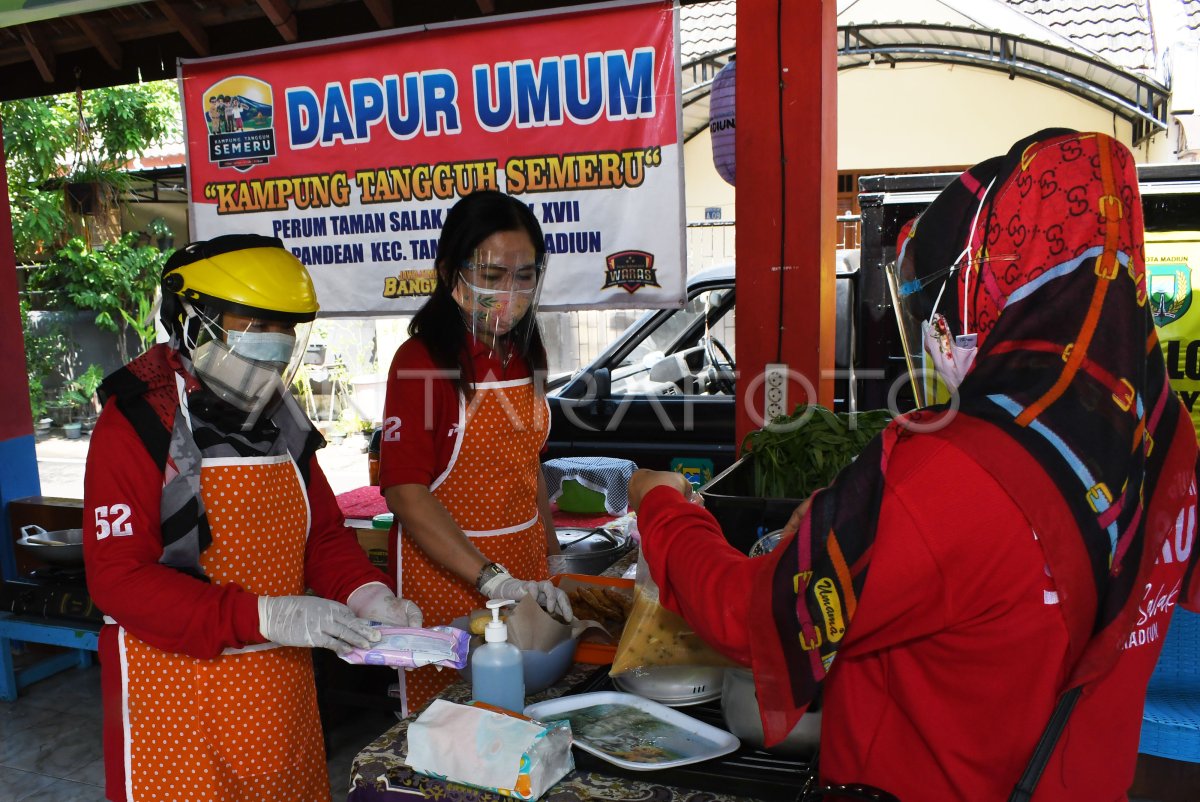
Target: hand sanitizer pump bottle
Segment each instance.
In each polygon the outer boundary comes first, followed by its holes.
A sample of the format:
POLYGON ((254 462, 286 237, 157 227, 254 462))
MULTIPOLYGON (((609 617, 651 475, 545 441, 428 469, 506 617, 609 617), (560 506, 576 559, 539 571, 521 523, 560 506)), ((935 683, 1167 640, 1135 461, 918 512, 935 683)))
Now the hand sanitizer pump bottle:
POLYGON ((485 628, 485 644, 475 649, 471 659, 472 690, 474 700, 517 713, 522 714, 525 704, 522 654, 519 649, 507 641, 507 626, 499 617, 500 608, 515 603, 510 600, 489 600, 485 605, 491 610, 493 618, 485 628))

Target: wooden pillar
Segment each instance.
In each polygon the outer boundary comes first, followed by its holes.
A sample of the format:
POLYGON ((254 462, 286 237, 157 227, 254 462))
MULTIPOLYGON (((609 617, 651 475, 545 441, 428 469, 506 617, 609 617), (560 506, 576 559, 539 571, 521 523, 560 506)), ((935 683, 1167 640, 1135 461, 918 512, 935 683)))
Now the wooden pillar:
POLYGON ((737 434, 739 443, 747 432, 762 426, 769 364, 786 364, 786 411, 805 401, 810 387, 821 404, 833 406, 836 179, 836 0, 775 0, 771 2, 741 2, 737 6, 736 145, 736 211, 737 229, 736 258, 738 395, 737 434))
POLYGON ((0 406, 0 575, 8 579, 15 575, 13 538, 8 517, 8 504, 15 498, 40 494, 40 490, 30 405, 24 343, 19 313, 15 254, 8 196, 6 161, 0 147, 0 372, 4 385, 4 399, 0 406))

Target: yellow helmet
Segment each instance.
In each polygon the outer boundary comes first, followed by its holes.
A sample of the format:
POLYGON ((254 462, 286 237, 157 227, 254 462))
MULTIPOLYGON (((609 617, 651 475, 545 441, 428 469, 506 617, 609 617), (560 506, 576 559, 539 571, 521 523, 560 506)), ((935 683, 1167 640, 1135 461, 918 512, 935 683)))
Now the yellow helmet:
MULTIPOLYGON (((196 304, 245 316, 298 323, 314 320, 319 307, 311 277, 302 262, 285 249, 279 238, 244 234, 222 236, 210 240, 194 242, 173 254, 164 267, 162 286, 164 301, 171 296, 196 304)), ((164 324, 173 329, 179 324, 179 310, 176 303, 163 303, 164 324)))

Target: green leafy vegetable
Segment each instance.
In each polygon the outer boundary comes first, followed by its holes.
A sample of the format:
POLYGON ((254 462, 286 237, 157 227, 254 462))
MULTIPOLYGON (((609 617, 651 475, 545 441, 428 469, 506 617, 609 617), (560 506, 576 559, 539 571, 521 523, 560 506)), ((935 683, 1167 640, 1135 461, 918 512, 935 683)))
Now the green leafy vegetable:
POLYGON ((741 455, 751 454, 754 471, 754 494, 761 498, 805 498, 816 490, 828 485, 842 468, 849 464, 865 447, 869 441, 886 427, 891 418, 889 410, 874 410, 855 413, 835 413, 821 406, 815 406, 805 420, 810 408, 799 406, 791 416, 779 416, 766 427, 749 433, 742 442, 741 455))

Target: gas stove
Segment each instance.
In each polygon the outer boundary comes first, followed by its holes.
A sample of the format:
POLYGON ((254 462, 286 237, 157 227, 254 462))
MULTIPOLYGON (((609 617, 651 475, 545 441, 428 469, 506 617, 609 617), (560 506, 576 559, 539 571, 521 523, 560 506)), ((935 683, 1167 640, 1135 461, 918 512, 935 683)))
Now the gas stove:
POLYGON ((83 568, 48 567, 35 569, 17 578, 0 582, 0 611, 27 617, 46 619, 60 619, 100 623, 104 615, 95 607, 87 590, 83 568))

